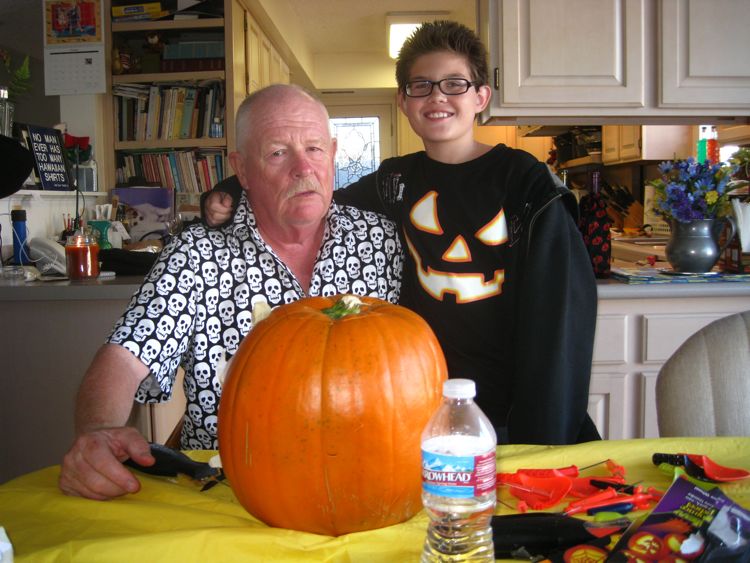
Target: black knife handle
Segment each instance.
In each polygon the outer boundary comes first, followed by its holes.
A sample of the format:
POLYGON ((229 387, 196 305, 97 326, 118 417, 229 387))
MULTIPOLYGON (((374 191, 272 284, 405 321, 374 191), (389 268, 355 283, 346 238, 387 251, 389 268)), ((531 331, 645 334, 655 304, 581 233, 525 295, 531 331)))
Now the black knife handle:
POLYGON ((178 472, 184 474, 194 479, 200 480, 220 474, 217 468, 210 467, 208 463, 194 461, 182 452, 157 443, 150 443, 150 450, 151 454, 157 461, 151 466, 143 466, 130 459, 122 462, 127 466, 147 474, 162 476, 176 476, 178 472))
POLYGON ((654 453, 652 457, 652 461, 654 465, 659 465, 665 463, 675 466, 686 466, 686 458, 685 454, 674 454, 658 453, 654 453))

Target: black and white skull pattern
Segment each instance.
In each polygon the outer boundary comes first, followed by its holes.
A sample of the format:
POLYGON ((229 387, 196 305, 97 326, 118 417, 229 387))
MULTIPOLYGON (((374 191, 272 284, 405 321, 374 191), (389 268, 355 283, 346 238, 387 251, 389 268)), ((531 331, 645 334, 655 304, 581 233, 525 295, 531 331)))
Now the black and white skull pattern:
MULTIPOLYGON (((199 224, 190 225, 166 246, 110 335, 108 342, 122 345, 150 368, 150 373, 138 389, 135 399, 143 404, 168 401, 179 365, 185 369, 184 393, 188 401, 180 447, 187 449, 217 449, 217 412, 222 386, 216 372, 223 358, 227 360, 236 352, 241 340, 252 328, 251 309, 258 300, 264 300, 273 307, 294 301, 304 296, 303 290, 291 272, 263 241, 255 227, 255 218, 243 196, 232 224, 212 231, 199 224)), ((323 243, 316 259, 308 296, 348 293, 377 297, 396 303, 399 297, 402 263, 401 247, 394 225, 378 214, 334 204, 329 214, 323 243)))

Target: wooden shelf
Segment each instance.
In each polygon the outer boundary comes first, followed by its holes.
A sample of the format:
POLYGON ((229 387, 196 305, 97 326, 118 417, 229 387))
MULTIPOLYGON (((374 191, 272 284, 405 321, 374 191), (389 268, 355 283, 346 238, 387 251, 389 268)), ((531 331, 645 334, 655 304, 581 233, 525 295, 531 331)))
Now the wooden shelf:
POLYGON ((134 74, 112 75, 112 84, 145 83, 157 83, 180 82, 186 81, 195 82, 205 80, 225 80, 226 74, 224 70, 212 70, 208 71, 178 72, 158 73, 134 74))
POLYGON ((567 170, 571 173, 580 173, 587 172, 591 170, 598 170, 602 168, 602 154, 595 154, 584 157, 573 159, 559 164, 558 168, 567 170))
POLYGON ((165 20, 134 22, 112 22, 112 33, 122 32, 157 31, 165 31, 183 29, 224 28, 225 18, 209 18, 205 19, 165 20))
POLYGON ((198 138, 161 140, 141 141, 123 141, 115 142, 115 150, 127 150, 131 151, 138 150, 147 150, 158 149, 167 150, 175 148, 179 149, 190 148, 225 148, 227 139, 223 138, 198 138))
MULTIPOLYGON (((52 198, 73 198, 77 195, 75 190, 54 190, 32 189, 21 189, 11 196, 9 197, 20 197, 25 196, 37 199, 52 198)), ((102 191, 93 192, 89 191, 77 192, 84 197, 104 197, 108 196, 108 192, 102 191)))

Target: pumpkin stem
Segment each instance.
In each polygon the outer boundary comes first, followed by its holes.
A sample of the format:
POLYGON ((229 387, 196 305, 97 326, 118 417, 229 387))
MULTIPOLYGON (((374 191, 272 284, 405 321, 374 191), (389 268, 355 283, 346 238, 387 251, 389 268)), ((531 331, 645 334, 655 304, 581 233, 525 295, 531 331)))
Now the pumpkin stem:
POLYGON ((357 296, 346 294, 341 296, 337 302, 330 307, 322 310, 323 313, 335 320, 353 314, 358 314, 364 304, 357 296))

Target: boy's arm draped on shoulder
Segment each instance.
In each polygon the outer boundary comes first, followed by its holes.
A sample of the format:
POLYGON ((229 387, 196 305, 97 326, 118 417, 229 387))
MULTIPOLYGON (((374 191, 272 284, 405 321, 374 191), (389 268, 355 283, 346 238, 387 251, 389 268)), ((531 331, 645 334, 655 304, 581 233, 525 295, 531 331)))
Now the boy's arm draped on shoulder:
POLYGON ((225 226, 230 223, 237 209, 243 189, 236 176, 232 175, 218 183, 212 190, 201 194, 200 201, 201 218, 204 224, 211 228, 219 228, 225 226))
POLYGON ((356 182, 342 189, 334 191, 334 199, 338 204, 349 205, 362 209, 378 212, 398 222, 399 214, 405 183, 404 179, 408 176, 421 153, 415 153, 410 155, 390 158, 383 161, 375 172, 361 178, 356 182))
POLYGON ((337 204, 353 206, 359 209, 385 213, 385 209, 383 203, 378 194, 377 183, 379 170, 360 178, 355 182, 345 187, 334 191, 333 196, 334 200, 337 204))
MULTIPOLYGON (((543 210, 534 219, 525 254, 517 312, 516 357, 514 368, 513 405, 508 422, 511 443, 567 444, 600 438, 587 412, 597 301, 596 283, 588 256, 567 199, 574 199, 568 190, 550 186, 548 197, 542 199, 543 210)), ((551 179, 536 175, 536 181, 551 184, 551 179)))

